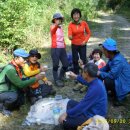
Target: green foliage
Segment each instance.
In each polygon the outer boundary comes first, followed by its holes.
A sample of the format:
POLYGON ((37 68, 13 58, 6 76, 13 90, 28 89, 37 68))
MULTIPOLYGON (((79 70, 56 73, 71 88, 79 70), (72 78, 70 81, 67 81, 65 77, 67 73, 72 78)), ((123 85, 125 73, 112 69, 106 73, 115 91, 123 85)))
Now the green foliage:
POLYGON ((85 19, 94 18, 96 14, 96 10, 98 5, 99 0, 86 0, 85 2, 85 0, 81 2, 82 1, 73 0, 72 3, 74 6, 72 7, 76 7, 81 9, 83 16, 85 19))
POLYGON ((120 7, 126 3, 129 3, 128 0, 107 0, 107 7, 113 9, 111 10, 116 10, 117 6, 119 8, 120 7))
POLYGON ((83 19, 86 20, 93 18, 96 16, 96 8, 97 10, 99 0, 82 0, 84 1, 76 0, 47 0, 1 0, 0 3, 0 19, 1 17, 0 24, 0 29, 1 27, 0 36, 0 45, 1 47, 5 47, 12 48, 17 45, 27 49, 39 47, 46 45, 50 42, 50 38, 49 31, 52 18, 53 14, 56 12, 60 12, 64 15, 65 19, 64 24, 65 35, 67 36, 67 28, 68 24, 71 20, 70 13, 73 8, 80 8, 82 12, 83 19))
POLYGON ((27 25, 26 23, 27 17, 25 16, 27 16, 26 12, 28 8, 28 4, 27 0, 6 0, 4 1, 0 1, 0 19, 1 17, 0 24, 0 30, 1 28, 0 35, 0 46, 5 47, 13 48, 13 46, 18 45, 23 43, 24 35, 24 30, 27 25))

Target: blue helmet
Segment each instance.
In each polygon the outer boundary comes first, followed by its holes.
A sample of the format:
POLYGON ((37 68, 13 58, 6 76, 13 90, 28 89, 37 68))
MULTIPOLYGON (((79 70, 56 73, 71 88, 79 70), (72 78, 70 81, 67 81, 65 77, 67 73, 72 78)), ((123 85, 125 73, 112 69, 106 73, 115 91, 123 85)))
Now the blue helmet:
POLYGON ((25 50, 21 49, 16 49, 13 53, 14 56, 17 57, 21 57, 25 58, 29 57, 29 55, 25 50))

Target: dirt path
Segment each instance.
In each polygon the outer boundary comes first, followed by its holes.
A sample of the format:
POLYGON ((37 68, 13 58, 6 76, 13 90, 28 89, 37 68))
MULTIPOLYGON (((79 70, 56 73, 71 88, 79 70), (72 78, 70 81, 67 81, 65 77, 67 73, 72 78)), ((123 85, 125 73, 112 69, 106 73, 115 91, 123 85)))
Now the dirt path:
POLYGON ((120 52, 124 54, 126 58, 130 61, 130 24, 127 19, 122 16, 118 15, 113 15, 112 13, 112 15, 104 13, 100 13, 101 18, 99 19, 94 20, 93 22, 95 22, 97 24, 96 29, 95 27, 92 31, 92 37, 90 39, 88 46, 88 53, 93 49, 91 48, 95 48, 97 45, 98 44, 103 42, 105 38, 110 37, 111 37, 117 40, 118 44, 118 48, 120 51, 120 52))

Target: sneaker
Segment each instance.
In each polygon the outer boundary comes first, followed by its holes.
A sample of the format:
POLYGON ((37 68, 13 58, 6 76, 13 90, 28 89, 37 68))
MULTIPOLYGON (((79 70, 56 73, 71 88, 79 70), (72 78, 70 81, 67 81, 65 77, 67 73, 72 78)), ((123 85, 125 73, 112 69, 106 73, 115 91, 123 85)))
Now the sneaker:
POLYGON ((86 92, 87 89, 86 86, 84 86, 80 89, 80 93, 86 92))
POLYGON ((12 115, 12 112, 8 110, 3 110, 2 113, 4 116, 8 116, 7 117, 12 115))
POLYGON ((60 80, 56 80, 55 82, 56 86, 60 87, 64 87, 64 83, 60 80))
POLYGON ((80 83, 78 83, 73 89, 73 91, 78 91, 84 86, 80 83))

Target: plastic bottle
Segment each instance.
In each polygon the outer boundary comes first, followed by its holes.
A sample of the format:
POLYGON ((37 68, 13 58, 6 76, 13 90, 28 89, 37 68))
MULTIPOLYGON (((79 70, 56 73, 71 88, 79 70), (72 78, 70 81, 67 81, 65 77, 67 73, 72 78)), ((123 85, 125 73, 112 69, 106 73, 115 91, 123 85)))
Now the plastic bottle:
POLYGON ((57 125, 59 124, 59 121, 58 121, 60 114, 60 108, 56 103, 53 108, 53 112, 54 124, 57 125))

